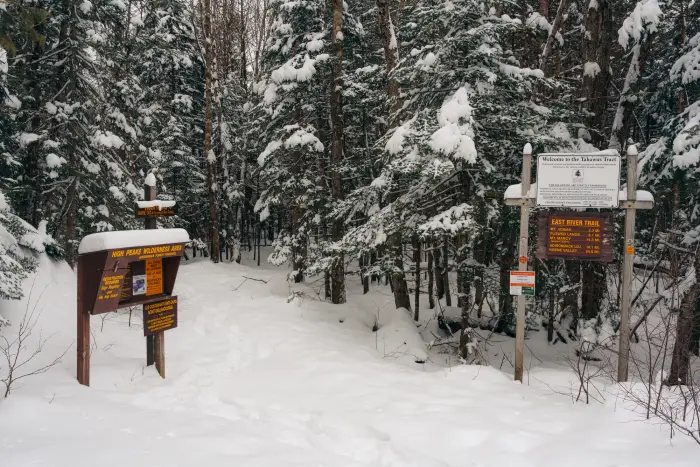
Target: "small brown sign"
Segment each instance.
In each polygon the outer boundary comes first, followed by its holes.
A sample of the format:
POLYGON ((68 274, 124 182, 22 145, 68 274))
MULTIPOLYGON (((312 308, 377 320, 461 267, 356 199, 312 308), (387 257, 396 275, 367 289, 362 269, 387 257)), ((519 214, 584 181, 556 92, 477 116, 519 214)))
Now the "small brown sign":
POLYGON ((146 207, 142 208, 137 206, 134 214, 138 217, 164 217, 171 216, 175 215, 175 211, 174 207, 170 207, 160 206, 146 207))
POLYGON ((540 216, 538 224, 538 240, 537 257, 543 259, 553 259, 557 258, 566 259, 611 262, 613 258, 613 225, 611 213, 552 212, 540 216))
POLYGON ((177 327, 177 305, 178 303, 177 296, 173 296, 166 299, 146 304, 143 305, 144 336, 148 336, 163 331, 175 328, 177 327))

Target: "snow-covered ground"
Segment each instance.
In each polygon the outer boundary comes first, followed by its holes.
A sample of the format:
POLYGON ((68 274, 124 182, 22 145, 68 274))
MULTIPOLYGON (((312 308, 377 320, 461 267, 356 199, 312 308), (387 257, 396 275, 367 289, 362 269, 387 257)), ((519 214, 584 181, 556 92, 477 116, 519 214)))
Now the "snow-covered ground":
MULTIPOLYGON (((513 383, 509 368, 455 365, 448 367, 429 355, 425 364, 414 363, 423 348, 410 331, 411 321, 393 311, 388 292, 377 291, 365 297, 351 287, 348 306, 333 306, 315 300, 312 288, 290 302, 284 271, 228 264, 214 265, 198 258, 181 267, 175 291, 179 297, 179 327, 165 333, 167 379, 161 380, 153 367, 145 368, 145 343, 137 311, 129 328, 129 312, 92 317, 93 350, 90 388, 80 386, 75 379, 75 277, 66 265, 43 262, 30 302, 43 312, 40 321, 44 337, 53 334, 36 363, 50 360, 71 346, 63 361, 47 373, 22 380, 9 398, 0 403, 0 466, 130 466, 314 466, 446 466, 689 467, 698 465, 698 445, 678 436, 671 441, 664 427, 640 419, 612 397, 604 404, 580 405, 548 388, 546 382, 563 387, 571 377, 564 366, 542 365, 530 372, 530 386, 513 383), (376 319, 381 327, 378 333, 372 331, 376 319)), ((10 303, 9 318, 15 322, 22 317, 24 303, 10 303)))

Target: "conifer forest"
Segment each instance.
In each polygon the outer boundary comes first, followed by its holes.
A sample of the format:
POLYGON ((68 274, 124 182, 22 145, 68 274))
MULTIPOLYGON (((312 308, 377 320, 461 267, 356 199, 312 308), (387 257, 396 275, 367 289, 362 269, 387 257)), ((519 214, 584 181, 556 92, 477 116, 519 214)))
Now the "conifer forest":
MULTIPOLYGON (((510 293, 510 274, 522 263, 536 274, 536 293, 526 301, 526 360, 557 358, 574 381, 562 391, 571 399, 593 405, 616 380, 623 294, 629 294, 630 362, 630 385, 617 386, 642 419, 659 419, 673 434, 700 444, 700 0, 0 0, 0 332, 9 356, 16 320, 2 306, 26 300, 43 258, 74 268, 81 239, 96 232, 143 229, 144 221, 135 215, 136 202, 144 199, 144 184, 156 184, 157 200, 176 202, 175 215, 158 219, 159 228, 185 228, 190 238, 183 260, 222 280, 245 266, 246 275, 226 285, 226 293, 275 283, 273 273, 282 274, 286 303, 322 303, 326 310, 360 309, 376 315, 370 297, 385 297, 425 351, 408 362, 450 361, 448 366, 492 366, 510 375, 513 369, 510 354, 489 352, 495 341, 507 342, 509 353, 517 334, 518 298, 510 293), (538 153, 620 154, 620 191, 628 185, 627 158, 636 155, 636 187, 650 194, 651 208, 637 210, 633 243, 625 243, 626 209, 586 209, 612 216, 612 262, 546 259, 537 256, 538 218, 549 211, 535 204, 530 211, 527 254, 519 252, 521 210, 503 201, 508 192, 520 195, 524 150, 532 150, 532 182, 536 182, 538 153), (625 253, 632 255, 630 287, 622 279, 625 253)), ((378 317, 369 327, 378 336, 384 323, 378 317)), ((438 465, 410 459, 392 465, 438 465)), ((261 326, 275 328, 274 313, 261 326)))

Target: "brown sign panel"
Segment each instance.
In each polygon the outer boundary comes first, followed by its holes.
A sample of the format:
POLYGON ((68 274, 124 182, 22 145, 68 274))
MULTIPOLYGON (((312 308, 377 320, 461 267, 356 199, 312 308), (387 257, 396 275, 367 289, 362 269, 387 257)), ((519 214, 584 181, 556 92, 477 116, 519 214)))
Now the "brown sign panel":
POLYGON ((147 336, 155 334, 159 332, 175 328, 177 327, 177 296, 173 296, 165 299, 149 303, 143 305, 144 335, 147 336))
POLYGON ((151 207, 141 208, 137 206, 135 210, 135 215, 138 217, 164 217, 171 216, 175 215, 174 207, 164 207, 166 206, 158 207, 157 206, 151 207))
POLYGON ((171 295, 184 247, 183 242, 174 244, 156 245, 133 248, 110 250, 84 255, 82 260, 86 263, 88 278, 96 283, 93 289, 88 283, 86 289, 85 305, 94 314, 106 313, 124 307, 153 302, 165 296, 171 295), (97 294, 92 294, 91 290, 97 290, 97 294))
POLYGON ((559 211, 561 212, 542 213, 538 220, 538 230, 537 257, 543 259, 567 259, 609 262, 613 262, 613 219, 611 213, 588 213, 559 211))

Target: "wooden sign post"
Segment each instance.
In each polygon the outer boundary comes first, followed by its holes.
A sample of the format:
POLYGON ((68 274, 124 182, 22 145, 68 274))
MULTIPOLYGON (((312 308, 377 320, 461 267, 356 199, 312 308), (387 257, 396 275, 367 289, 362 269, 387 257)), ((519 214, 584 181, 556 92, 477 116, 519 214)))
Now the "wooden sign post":
MULTIPOLYGON (((149 174, 144 184, 144 202, 137 202, 136 217, 144 217, 144 225, 146 230, 150 230, 157 229, 157 217, 174 216, 174 211, 175 201, 156 201, 156 180, 154 174, 149 174)), ((155 364, 158 372, 164 379, 165 375, 164 352, 164 331, 159 331, 154 333, 146 334, 147 356, 147 366, 155 364)), ((156 268, 161 264, 156 261, 151 264, 151 268, 156 268)), ((147 261, 146 267, 150 266, 147 261)))
MULTIPOLYGON (((87 386, 90 380, 90 315, 112 312, 120 308, 144 304, 144 335, 162 335, 163 331, 177 326, 177 297, 172 295, 181 257, 189 237, 184 229, 163 229, 145 231, 123 231, 105 232, 86 236, 80 244, 77 268, 77 378, 80 383, 87 386)), ((155 362, 160 374, 164 377, 164 341, 162 337, 156 341, 155 362)))
MULTIPOLYGON (((151 366, 156 360, 156 354, 160 354, 162 349, 159 348, 164 344, 159 340, 158 344, 159 349, 156 351, 156 343, 153 335, 150 334, 146 336, 146 366, 151 366)), ((156 190, 155 177, 150 173, 143 185, 143 199, 147 201, 152 201, 156 199, 156 190)), ((158 228, 155 217, 146 217, 144 220, 144 228, 147 230, 154 230, 158 228)), ((157 364, 156 368, 161 377, 165 378, 165 370, 164 365, 159 365, 163 367, 162 371, 157 364)), ((138 217, 138 209, 136 214, 138 217)))
POLYGON ((630 321, 631 307, 630 303, 633 271, 635 224, 636 220, 636 209, 640 207, 637 201, 637 162, 638 152, 635 146, 630 146, 628 150, 627 185, 627 202, 625 206, 625 237, 623 249, 623 269, 621 289, 620 327, 620 335, 618 365, 618 382, 626 382, 628 378, 630 339, 630 321))
MULTIPOLYGON (((637 209, 652 209, 653 197, 647 192, 637 191, 637 148, 633 145, 629 146, 627 153, 627 192, 619 191, 620 159, 618 151, 610 150, 587 154, 541 154, 538 158, 538 176, 536 193, 530 193, 531 147, 529 143, 524 148, 521 185, 509 187, 504 197, 506 205, 519 206, 521 210, 519 250, 519 271, 527 271, 529 210, 535 206, 573 208, 616 208, 626 210, 621 296, 619 353, 618 358, 618 382, 625 382, 628 378, 630 302, 633 270, 635 217, 637 209)), ((560 211, 543 215, 539 218, 537 257, 543 259, 555 258, 612 262, 613 221, 611 213, 589 213, 560 211)), ((525 318, 525 296, 521 294, 518 298, 518 309, 516 326, 515 379, 522 382, 525 318)))
MULTIPOLYGON (((516 342, 515 349, 515 360, 514 379, 523 382, 524 358, 525 321, 526 301, 526 295, 520 294, 517 298, 516 342)), ((520 220, 519 249, 518 257, 520 258, 518 266, 519 272, 528 271, 528 240, 530 203, 523 203, 519 206, 521 211, 520 220)), ((527 199, 530 189, 532 154, 532 148, 529 143, 524 146, 521 182, 521 199, 527 199)))

